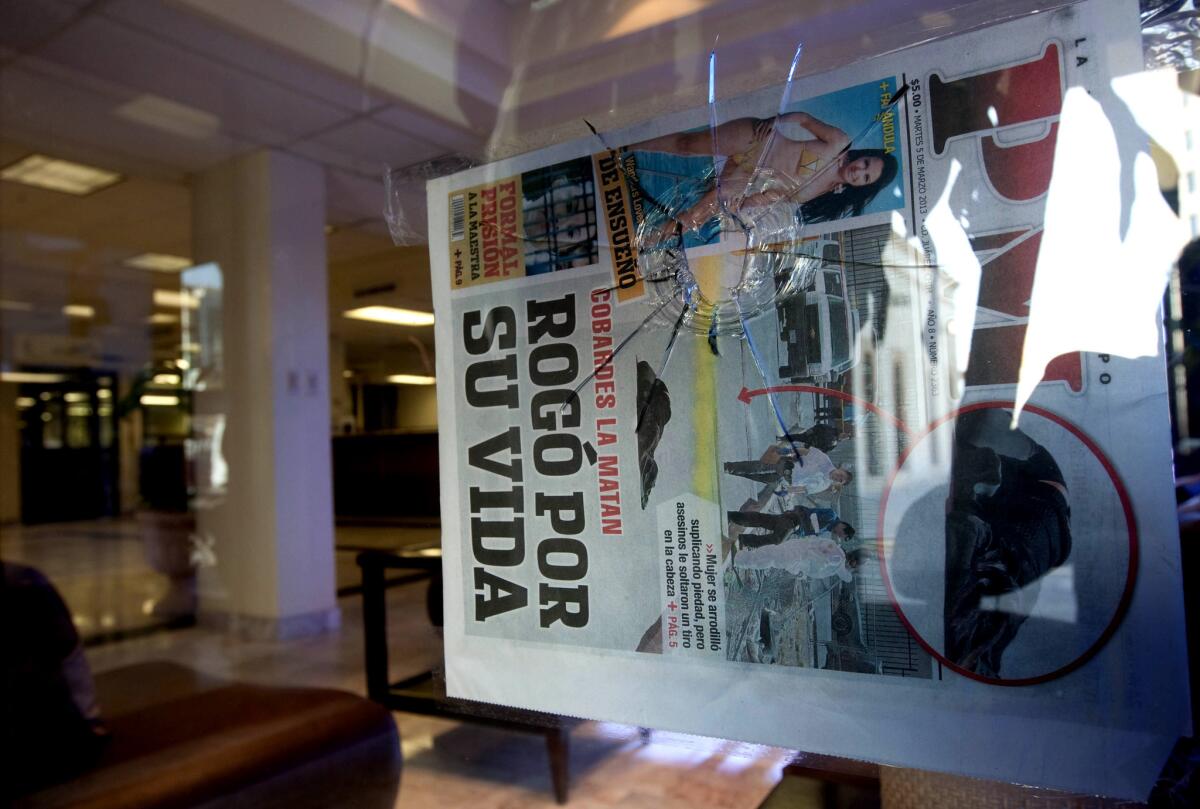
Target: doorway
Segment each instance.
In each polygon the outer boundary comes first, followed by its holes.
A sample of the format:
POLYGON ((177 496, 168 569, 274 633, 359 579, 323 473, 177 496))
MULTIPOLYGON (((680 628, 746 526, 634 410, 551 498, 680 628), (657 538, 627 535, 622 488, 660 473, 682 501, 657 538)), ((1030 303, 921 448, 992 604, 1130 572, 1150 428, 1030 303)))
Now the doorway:
POLYGON ((17 405, 21 440, 20 462, 22 522, 28 524, 90 519, 116 515, 119 511, 119 474, 115 390, 115 373, 85 369, 38 369, 27 375, 38 380, 20 383, 17 405))

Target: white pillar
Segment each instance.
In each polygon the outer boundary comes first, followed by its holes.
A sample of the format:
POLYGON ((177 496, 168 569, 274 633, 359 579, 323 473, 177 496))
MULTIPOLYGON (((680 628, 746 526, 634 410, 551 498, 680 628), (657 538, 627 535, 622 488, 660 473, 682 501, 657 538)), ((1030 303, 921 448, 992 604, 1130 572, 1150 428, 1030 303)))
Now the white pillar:
POLYGON ((249 636, 285 638, 317 633, 337 626, 331 471, 324 174, 319 166, 279 152, 261 151, 233 160, 198 176, 193 193, 194 261, 218 263, 223 273, 223 380, 220 389, 197 394, 196 411, 227 414, 223 450, 229 472, 226 495, 215 506, 197 509, 197 533, 211 539, 216 565, 201 570, 199 619, 204 623, 228 625, 249 636))

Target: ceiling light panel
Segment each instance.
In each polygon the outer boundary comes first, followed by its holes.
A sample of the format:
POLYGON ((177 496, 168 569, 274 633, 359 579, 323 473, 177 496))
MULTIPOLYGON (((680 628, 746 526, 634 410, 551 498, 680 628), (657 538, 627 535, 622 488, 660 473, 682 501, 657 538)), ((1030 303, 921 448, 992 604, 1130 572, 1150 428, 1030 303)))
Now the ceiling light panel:
POLYGON ((143 94, 115 108, 114 113, 119 117, 161 130, 175 135, 198 140, 208 139, 219 132, 220 122, 218 117, 202 110, 151 94, 143 94))
POLYGON ((37 384, 38 383, 53 384, 65 381, 66 377, 62 374, 31 372, 7 371, 5 372, 0 372, 0 382, 21 383, 37 384))
POLYGON ((125 260, 124 265, 133 268, 166 272, 179 272, 192 266, 191 259, 179 256, 157 253, 143 253, 125 260))
POLYGON ((81 164, 37 154, 32 154, 0 171, 0 178, 42 188, 83 196, 112 185, 122 179, 121 175, 81 164))
POLYGON ((184 292, 162 289, 153 291, 153 301, 156 306, 178 308, 195 309, 199 307, 199 299, 193 295, 184 292))
POLYGON ((418 326, 428 326, 434 324, 434 315, 431 313, 388 306, 374 305, 345 311, 343 316, 353 319, 384 323, 395 325, 418 326))
POLYGON ((82 319, 92 319, 95 315, 95 310, 92 306, 80 304, 69 304, 62 307, 62 313, 68 317, 82 319))
POLYGON ((436 381, 435 377, 431 376, 404 374, 396 374, 387 376, 387 381, 394 384, 415 385, 434 385, 436 381))

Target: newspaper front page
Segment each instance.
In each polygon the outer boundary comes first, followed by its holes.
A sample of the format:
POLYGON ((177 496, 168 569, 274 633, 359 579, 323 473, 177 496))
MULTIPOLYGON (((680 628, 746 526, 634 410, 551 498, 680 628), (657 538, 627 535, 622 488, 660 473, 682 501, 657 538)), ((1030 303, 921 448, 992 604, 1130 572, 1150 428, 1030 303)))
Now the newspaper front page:
POLYGON ((1034 324, 1068 325, 1081 313, 1037 307, 1037 285, 1056 272, 1043 245, 1062 232, 1108 228, 1108 222, 1050 221, 1048 201, 1110 195, 1137 219, 1149 196, 1119 183, 1056 187, 1065 160, 1088 160, 1066 110, 1080 92, 1103 113, 1083 138, 1145 152, 1144 132, 1104 123, 1127 113, 1112 81, 1140 67, 1135 7, 1103 1, 1042 13, 717 104, 716 135, 706 108, 467 171, 429 183, 430 236, 437 328, 448 693, 455 697, 1031 784, 1143 798, 1177 736, 1188 732, 1185 656, 1163 356, 1116 356, 1077 346, 1050 359, 1023 401, 1017 389, 1034 324))

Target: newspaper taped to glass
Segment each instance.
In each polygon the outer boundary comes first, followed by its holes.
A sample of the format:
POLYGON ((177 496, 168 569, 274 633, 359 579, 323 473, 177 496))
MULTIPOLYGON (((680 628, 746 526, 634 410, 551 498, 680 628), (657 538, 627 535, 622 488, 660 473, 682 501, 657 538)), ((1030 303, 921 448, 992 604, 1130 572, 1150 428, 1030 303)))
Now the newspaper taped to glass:
POLYGON ((1135 7, 1121 2, 1088 2, 1015 20, 613 133, 604 133, 429 182, 430 239, 437 326, 447 687, 451 697, 765 743, 886 763, 1125 797, 1144 797, 1176 738, 1189 732, 1186 660, 1159 301, 1184 236, 1158 191, 1134 92, 1141 60, 1135 7))

